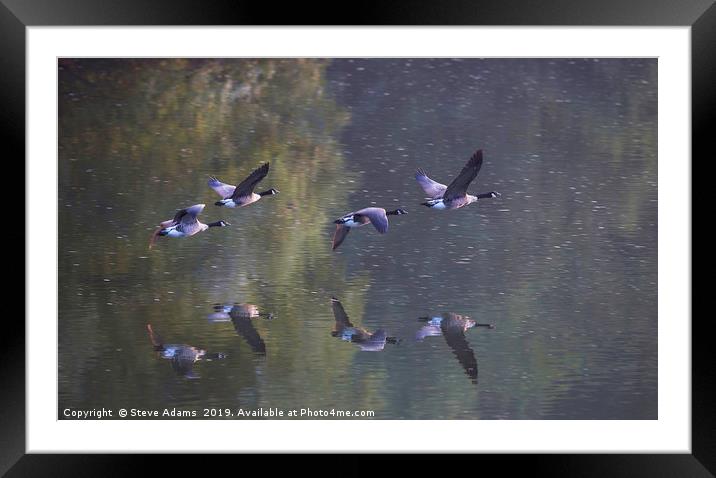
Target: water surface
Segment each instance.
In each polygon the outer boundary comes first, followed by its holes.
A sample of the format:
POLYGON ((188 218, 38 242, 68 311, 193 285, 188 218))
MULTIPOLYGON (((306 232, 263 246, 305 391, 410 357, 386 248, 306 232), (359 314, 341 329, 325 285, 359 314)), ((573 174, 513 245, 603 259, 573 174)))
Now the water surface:
POLYGON ((59 409, 124 408, 199 410, 204 408, 373 410, 377 419, 657 419, 657 65, 654 59, 584 59, 92 60, 62 59, 59 64, 59 409), (448 183, 478 147, 484 150, 485 162, 470 192, 499 191, 503 195, 456 211, 436 212, 419 205, 425 198, 412 175, 421 166, 436 180, 448 183), (205 185, 209 174, 234 184, 266 160, 272 169, 258 189, 274 187, 281 193, 238 211, 213 206, 218 197, 205 185), (147 246, 156 223, 171 218, 177 208, 206 202, 202 221, 229 220, 231 227, 215 228, 184 240, 161 239, 151 251, 147 246), (391 218, 389 234, 380 235, 369 226, 353 231, 337 251, 331 252, 332 220, 366 206, 407 209, 409 214, 391 218), (194 363, 195 380, 180 375, 154 350, 145 325, 151 324, 167 343, 186 344, 227 355, 226 359, 194 363), (353 325, 401 339, 372 353, 334 336, 333 295, 340 300, 353 325), (456 313, 493 326, 468 329, 461 340, 442 334, 415 340, 426 318, 456 313), (218 304, 252 304, 272 317, 243 318, 251 323, 211 319, 218 304))

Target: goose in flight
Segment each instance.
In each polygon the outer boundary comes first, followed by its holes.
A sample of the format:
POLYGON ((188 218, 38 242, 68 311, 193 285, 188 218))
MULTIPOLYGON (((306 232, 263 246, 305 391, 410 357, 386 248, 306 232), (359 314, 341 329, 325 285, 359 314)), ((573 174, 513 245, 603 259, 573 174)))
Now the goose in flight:
POLYGON ((215 202, 215 206, 222 206, 232 208, 243 207, 258 201, 265 196, 279 194, 278 190, 272 188, 260 193, 254 193, 254 189, 258 184, 269 173, 269 163, 265 163, 253 171, 249 176, 236 186, 223 183, 213 176, 209 178, 208 185, 223 198, 219 201, 215 202))
POLYGON ((178 375, 190 379, 196 379, 200 377, 192 370, 196 361, 203 360, 223 359, 227 356, 222 353, 217 353, 207 354, 206 350, 201 349, 193 346, 182 344, 166 344, 158 334, 154 332, 151 325, 147 323, 146 327, 155 352, 157 352, 161 358, 172 360, 172 367, 178 375))
POLYGON ((492 198, 500 196, 500 193, 493 191, 486 193, 475 195, 467 194, 467 189, 470 184, 476 177, 482 165, 483 159, 483 155, 482 150, 477 150, 463 168, 458 176, 447 186, 431 179, 421 167, 417 171, 415 177, 421 187, 429 197, 427 201, 421 204, 433 209, 442 210, 457 209, 465 206, 484 198, 492 198))
POLYGON ((334 221, 337 226, 333 237, 332 248, 334 251, 343 242, 351 229, 371 223, 379 233, 383 234, 388 231, 388 215, 399 215, 408 214, 405 210, 400 208, 388 212, 384 208, 370 207, 349 213, 334 221))
POLYGON ((232 304, 220 304, 214 305, 214 313, 209 315, 208 317, 211 322, 218 322, 227 321, 234 317, 250 319, 258 318, 273 319, 274 315, 271 313, 261 313, 257 305, 251 304, 236 303, 232 304))
POLYGON ((273 319, 273 314, 261 313, 256 305, 250 304, 235 304, 233 305, 218 305, 214 306, 214 313, 210 314, 208 318, 212 322, 220 322, 231 321, 236 331, 249 345, 254 353, 261 355, 266 355, 266 347, 264 342, 260 335, 253 325, 251 319, 258 318, 273 319))
POLYGON ((334 337, 338 337, 342 340, 355 343, 360 347, 362 351, 382 351, 387 343, 397 344, 400 341, 395 337, 389 337, 384 329, 379 329, 372 333, 363 328, 355 327, 350 321, 340 301, 333 296, 331 300, 335 322, 334 330, 330 333, 334 337))
POLYGON ((224 227, 230 224, 222 220, 207 224, 201 223, 197 218, 204 208, 205 204, 198 204, 179 210, 175 215, 173 219, 162 222, 155 231, 152 236, 148 247, 152 248, 157 238, 165 236, 176 238, 188 237, 206 230, 211 227, 224 227))
POLYGON ((478 370, 475 355, 465 336, 465 332, 469 329, 475 327, 482 327, 495 328, 490 324, 479 324, 467 317, 452 313, 447 313, 437 317, 423 317, 419 319, 428 323, 419 329, 416 335, 417 341, 422 341, 425 337, 442 335, 466 373, 473 383, 477 384, 478 370))

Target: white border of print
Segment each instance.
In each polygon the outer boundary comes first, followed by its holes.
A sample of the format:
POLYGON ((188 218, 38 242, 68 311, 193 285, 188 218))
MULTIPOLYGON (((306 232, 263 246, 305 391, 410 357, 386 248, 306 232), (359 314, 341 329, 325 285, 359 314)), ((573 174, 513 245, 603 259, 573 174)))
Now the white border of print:
POLYGON ((189 27, 27 27, 27 61, 27 173, 33 184, 26 192, 28 253, 27 260, 27 452, 315 451, 413 451, 544 452, 690 452, 691 328, 690 283, 690 133, 690 27, 376 27, 339 28, 303 27, 189 27), (57 201, 47 200, 57 196, 57 57, 168 57, 654 57, 658 57, 659 134, 658 139, 659 177, 669 180, 659 188, 659 231, 658 420, 628 421, 511 421, 261 420, 165 420, 57 420, 57 355, 57 326, 57 267, 56 246, 46 232, 56 230, 57 201), (192 441, 159 439, 189 432, 202 439, 192 441))

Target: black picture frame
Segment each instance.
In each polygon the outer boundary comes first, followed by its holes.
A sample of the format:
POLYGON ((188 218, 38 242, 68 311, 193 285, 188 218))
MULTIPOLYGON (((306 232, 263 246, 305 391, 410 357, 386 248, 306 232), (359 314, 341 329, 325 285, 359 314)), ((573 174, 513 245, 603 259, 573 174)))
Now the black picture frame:
MULTIPOLYGON (((25 29, 30 26, 193 25, 479 25, 690 26, 692 45, 692 157, 701 156, 706 160, 708 126, 716 110, 716 7, 712 0, 606 0, 588 2, 584 0, 505 0, 418 2, 401 1, 383 2, 372 1, 338 7, 336 3, 282 2, 280 8, 267 2, 232 1, 212 2, 165 0, 146 1, 130 0, 0 0, 0 120, 5 138, 5 165, 19 167, 25 157, 25 29)), ((712 476, 716 473, 716 410, 713 389, 714 377, 704 316, 692 321, 692 454, 570 454, 528 455, 523 461, 500 455, 481 455, 481 466, 497 459, 503 474, 527 463, 531 473, 547 472, 551 475, 600 476, 712 476)), ((82 470, 81 476, 124 474, 132 470, 128 461, 135 458, 121 455, 25 455, 25 328, 23 322, 7 314, 0 340, 3 359, 0 363, 3 388, 0 410, 0 471, 8 476, 77 476, 76 470, 82 470)), ((24 228, 18 228, 11 234, 24 236, 24 228)), ((342 468, 358 462, 348 461, 342 468)))

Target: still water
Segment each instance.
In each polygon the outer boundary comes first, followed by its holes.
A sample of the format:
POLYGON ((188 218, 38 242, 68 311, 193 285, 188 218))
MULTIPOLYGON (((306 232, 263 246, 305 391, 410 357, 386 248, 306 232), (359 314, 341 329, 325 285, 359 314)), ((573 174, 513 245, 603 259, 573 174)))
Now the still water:
POLYGON ((124 408, 196 410, 200 419, 204 408, 351 410, 373 411, 376 419, 657 419, 657 64, 655 59, 474 59, 136 60, 62 59, 59 66, 59 409, 124 408), (413 177, 419 166, 440 182, 449 183, 477 148, 484 149, 484 163, 470 193, 498 191, 503 195, 454 211, 435 211, 420 205, 425 196, 413 177), (280 193, 238 210, 215 207, 218 197, 206 184, 210 174, 235 185, 263 161, 272 168, 257 190, 276 188, 280 193), (183 239, 161 238, 150 251, 148 241, 157 224, 172 217, 177 209, 199 203, 208 204, 199 218, 206 223, 223 219, 232 224, 183 239), (353 231, 338 250, 330 251, 335 218, 368 206, 407 209, 408 215, 390 216, 390 232, 381 236, 369 225, 353 231), (372 334, 381 329, 392 339, 382 347, 361 347, 338 332, 332 297, 337 298, 352 325, 372 334), (153 345, 147 324, 165 344, 186 344, 208 354, 186 368, 153 345), (462 332, 433 320, 463 316, 485 325, 462 332))

